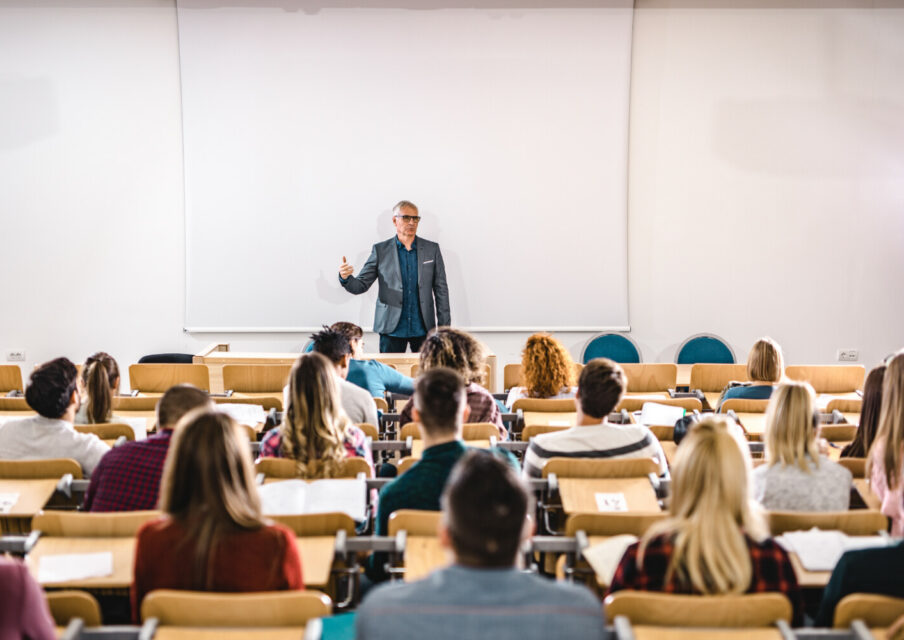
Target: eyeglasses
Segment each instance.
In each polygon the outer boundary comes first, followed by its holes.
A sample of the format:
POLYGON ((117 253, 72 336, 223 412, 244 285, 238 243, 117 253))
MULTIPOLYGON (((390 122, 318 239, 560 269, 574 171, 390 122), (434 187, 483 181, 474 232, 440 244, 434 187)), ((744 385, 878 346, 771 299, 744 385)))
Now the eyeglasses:
POLYGON ((395 217, 400 219, 406 223, 412 223, 417 224, 421 220, 421 216, 399 215, 395 217))

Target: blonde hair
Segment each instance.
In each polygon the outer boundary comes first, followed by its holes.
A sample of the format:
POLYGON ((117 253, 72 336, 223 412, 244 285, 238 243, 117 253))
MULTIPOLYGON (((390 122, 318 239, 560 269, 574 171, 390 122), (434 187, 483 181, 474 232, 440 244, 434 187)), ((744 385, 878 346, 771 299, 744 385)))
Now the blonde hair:
POLYGON ((347 458, 344 443, 350 422, 342 407, 340 393, 332 364, 318 352, 301 355, 291 369, 287 391, 287 403, 283 422, 280 427, 281 439, 280 454, 296 461, 296 473, 301 477, 308 478, 324 477, 329 478, 341 475, 343 462, 347 458))
POLYGON ((867 477, 869 477, 873 462, 872 449, 879 445, 883 446, 881 464, 888 488, 893 491, 900 483, 902 460, 902 448, 904 448, 904 353, 899 353, 888 361, 882 389, 882 403, 876 436, 867 459, 867 477))
POLYGON ((236 423, 229 416, 212 408, 204 407, 187 413, 176 425, 171 446, 164 465, 160 493, 160 509, 185 526, 186 534, 183 544, 191 544, 194 548, 194 562, 191 568, 193 588, 206 591, 212 585, 214 565, 212 561, 219 541, 225 533, 243 530, 257 530, 264 526, 261 504, 254 481, 254 473, 246 438, 239 433, 236 423))
POLYGON ((483 380, 487 356, 487 351, 483 344, 466 332, 450 328, 444 327, 436 330, 429 335, 422 346, 420 354, 420 370, 425 371, 435 367, 443 367, 451 369, 460 374, 468 383, 472 382, 480 384, 483 380))
POLYGON ((767 336, 756 341, 748 354, 747 367, 748 378, 752 381, 777 383, 781 380, 783 373, 783 356, 781 348, 775 341, 767 336))
POLYGON ((559 394, 564 387, 575 386, 575 370, 574 363, 569 353, 560 342, 547 333, 538 333, 533 335, 527 340, 522 358, 522 378, 528 397, 547 398, 559 394))
POLYGON ((766 414, 765 441, 765 451, 767 465, 796 465, 806 472, 810 472, 808 457, 818 466, 819 462, 819 452, 816 443, 815 404, 815 392, 808 382, 787 381, 780 384, 771 395, 766 414))
POLYGON ((760 537, 765 528, 762 522, 750 508, 747 467, 738 443, 729 432, 729 425, 724 418, 706 418, 694 426, 678 448, 673 468, 672 491, 668 519, 650 528, 641 541, 638 559, 642 568, 645 547, 654 537, 672 534, 674 546, 665 578, 666 584, 675 579, 697 592, 707 595, 744 593, 748 590, 752 576, 752 566, 745 533, 755 538, 760 537))

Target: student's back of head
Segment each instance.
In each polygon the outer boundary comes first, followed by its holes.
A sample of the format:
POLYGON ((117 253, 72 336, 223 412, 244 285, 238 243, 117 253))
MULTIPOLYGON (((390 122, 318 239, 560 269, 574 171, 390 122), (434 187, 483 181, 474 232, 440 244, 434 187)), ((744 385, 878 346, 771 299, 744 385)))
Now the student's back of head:
POLYGON ((434 438, 454 437, 461 433, 467 398, 464 379, 455 371, 442 366, 430 369, 416 379, 414 401, 415 415, 427 435, 434 438))
POLYGON ((81 381, 86 397, 87 419, 88 423, 101 423, 108 422, 112 416, 113 404, 113 399, 118 392, 120 381, 120 373, 118 365, 113 357, 104 352, 96 352, 87 358, 82 368, 81 381))
POLYGON ((547 398, 561 393, 563 389, 574 385, 574 363, 570 355, 561 343, 549 334, 540 333, 532 335, 527 341, 522 356, 522 380, 529 397, 547 398))
POLYGON ((578 388, 576 397, 581 413, 586 416, 601 420, 607 417, 616 407, 624 394, 627 384, 626 378, 623 371, 619 365, 613 361, 606 358, 596 358, 587 363, 582 370, 578 380, 578 388))
POLYGON ((78 398, 73 396, 77 391, 77 369, 73 363, 66 358, 57 358, 41 365, 31 373, 25 393, 26 402, 32 409, 45 418, 58 419, 63 417, 67 410, 78 398))
POLYGON ((444 367, 454 370, 468 383, 472 382, 479 383, 483 380, 486 361, 486 350, 482 343, 466 332, 448 327, 440 327, 429 334, 421 348, 420 355, 420 369, 425 372, 437 367, 444 367))
POLYGON ((882 404, 882 392, 887 366, 883 363, 872 369, 867 376, 864 384, 860 420, 854 439, 842 452, 842 457, 865 457, 869 450, 876 436, 882 404))
POLYGON ((351 349, 350 340, 344 332, 333 329, 329 327, 325 327, 321 331, 310 336, 313 342, 313 352, 321 354, 334 365, 340 367, 344 364, 345 358, 351 354, 351 349))
POLYGON ((511 467, 490 453, 472 449, 461 459, 451 473, 442 497, 443 515, 443 541, 453 550, 458 564, 478 568, 502 568, 514 566, 522 540, 530 534, 529 523, 526 518, 531 502, 528 492, 511 467))
POLYGON ((819 456, 816 440, 818 424, 814 390, 808 382, 787 381, 778 385, 772 395, 766 412, 765 447, 767 464, 772 465, 778 464, 798 467, 806 472, 810 471, 808 459, 818 464, 819 456))
POLYGON ((747 375, 750 380, 756 382, 767 382, 775 384, 779 382, 783 375, 783 357, 781 347, 773 340, 767 336, 756 341, 748 354, 747 367, 747 375))
POLYGON ((168 389, 159 400, 156 407, 156 413, 158 429, 172 430, 183 416, 193 410, 203 407, 213 408, 213 403, 208 393, 190 384, 179 384, 168 389))
POLYGON ((869 477, 873 466, 879 464, 881 472, 885 475, 888 488, 894 490, 900 483, 901 469, 904 462, 902 451, 904 447, 904 353, 898 353, 888 361, 882 391, 882 402, 877 433, 870 452, 868 462, 869 469, 867 475, 869 477))

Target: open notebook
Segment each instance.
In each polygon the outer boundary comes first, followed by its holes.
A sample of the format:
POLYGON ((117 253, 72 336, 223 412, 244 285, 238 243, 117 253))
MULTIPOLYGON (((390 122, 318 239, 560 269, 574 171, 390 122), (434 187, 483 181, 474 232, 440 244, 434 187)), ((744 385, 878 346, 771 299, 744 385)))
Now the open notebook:
POLYGON ((300 479, 291 479, 282 481, 270 482, 258 488, 262 500, 263 512, 267 515, 287 515, 338 512, 346 513, 356 521, 364 521, 366 517, 366 481, 356 479, 327 479, 308 482, 300 479))

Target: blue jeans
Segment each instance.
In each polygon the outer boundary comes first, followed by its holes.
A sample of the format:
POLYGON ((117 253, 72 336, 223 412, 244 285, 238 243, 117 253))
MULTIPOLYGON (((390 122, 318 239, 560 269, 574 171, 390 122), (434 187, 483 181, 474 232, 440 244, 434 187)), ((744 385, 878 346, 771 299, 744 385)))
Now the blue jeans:
POLYGON ((395 337, 384 334, 380 334, 379 347, 381 353, 405 353, 408 346, 410 345, 412 353, 418 353, 426 338, 426 335, 411 337, 395 337))

